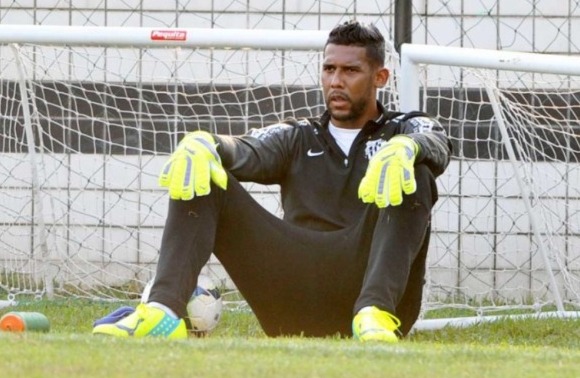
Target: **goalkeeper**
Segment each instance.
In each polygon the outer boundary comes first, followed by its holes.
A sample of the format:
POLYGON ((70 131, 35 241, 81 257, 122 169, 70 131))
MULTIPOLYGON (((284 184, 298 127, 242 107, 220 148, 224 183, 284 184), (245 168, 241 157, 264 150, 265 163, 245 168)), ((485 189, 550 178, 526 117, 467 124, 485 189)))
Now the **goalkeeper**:
POLYGON ((197 283, 197 277, 213 251, 251 308, 268 336, 291 335, 318 336, 339 335, 365 341, 395 342, 409 332, 420 311, 430 230, 431 211, 437 199, 436 177, 444 172, 450 160, 451 146, 440 124, 421 112, 402 113, 388 111, 377 99, 377 90, 387 83, 389 72, 385 65, 385 40, 376 27, 352 21, 337 26, 330 33, 324 49, 321 81, 327 111, 316 119, 290 120, 250 132, 242 136, 224 136, 195 130, 184 137, 160 173, 160 184, 168 189, 170 201, 155 278, 147 304, 142 304, 130 315, 114 323, 97 325, 92 333, 124 337, 162 336, 170 338, 187 338, 186 305, 197 283), (283 220, 263 209, 239 183, 245 181, 280 185, 283 220))

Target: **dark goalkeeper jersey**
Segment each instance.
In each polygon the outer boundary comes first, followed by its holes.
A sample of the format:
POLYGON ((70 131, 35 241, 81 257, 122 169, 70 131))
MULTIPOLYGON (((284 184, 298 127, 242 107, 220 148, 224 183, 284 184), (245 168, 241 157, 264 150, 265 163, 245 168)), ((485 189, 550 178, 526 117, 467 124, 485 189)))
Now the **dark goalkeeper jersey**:
POLYGON ((259 129, 253 129, 243 136, 214 135, 224 167, 240 181, 249 181, 264 184, 280 184, 284 219, 299 226, 320 230, 333 230, 342 228, 359 220, 367 205, 358 198, 358 186, 365 173, 369 160, 380 147, 394 135, 405 134, 412 138, 419 146, 419 152, 414 164, 426 164, 436 177, 443 173, 450 160, 451 145, 441 125, 424 113, 414 112, 405 114, 387 111, 379 104, 382 114, 378 120, 367 122, 356 137, 347 156, 340 148, 328 130, 329 114, 325 113, 318 119, 289 120, 259 129))

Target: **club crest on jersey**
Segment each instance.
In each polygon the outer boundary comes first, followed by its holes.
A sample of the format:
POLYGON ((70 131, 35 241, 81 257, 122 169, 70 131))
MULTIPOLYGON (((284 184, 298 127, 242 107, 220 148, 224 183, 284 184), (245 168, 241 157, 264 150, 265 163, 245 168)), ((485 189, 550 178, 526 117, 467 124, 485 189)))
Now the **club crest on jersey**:
POLYGON ((376 139, 378 140, 367 141, 365 147, 365 157, 369 160, 374 156, 377 151, 383 147, 386 142, 385 140, 381 139, 376 139))
POLYGON ((296 122, 298 126, 310 126, 310 123, 308 119, 303 118, 303 119, 296 120, 298 121, 296 122))
POLYGON ((436 130, 442 130, 441 125, 436 121, 431 118, 420 116, 411 118, 407 121, 412 127, 414 133, 420 133, 431 132, 435 129, 436 130))
POLYGON ((293 127, 289 125, 284 123, 280 123, 257 129, 252 129, 249 134, 249 135, 258 139, 263 140, 268 138, 287 129, 291 128, 293 127))

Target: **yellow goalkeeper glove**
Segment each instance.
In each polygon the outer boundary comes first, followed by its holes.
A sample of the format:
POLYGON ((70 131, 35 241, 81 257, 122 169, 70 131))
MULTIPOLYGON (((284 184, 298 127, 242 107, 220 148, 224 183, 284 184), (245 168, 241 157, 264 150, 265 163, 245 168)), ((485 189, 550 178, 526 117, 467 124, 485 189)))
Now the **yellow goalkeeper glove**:
POLYGON ((170 198, 176 200, 188 200, 194 198, 194 196, 201 196, 209 194, 211 189, 210 184, 210 179, 219 187, 225 190, 227 186, 227 175, 221 164, 221 160, 216 150, 216 144, 213 137, 209 133, 202 131, 195 131, 186 135, 178 145, 176 150, 165 164, 159 177, 159 185, 168 188, 170 198))
POLYGON ((370 160, 365 175, 361 181, 358 192, 360 199, 365 203, 375 203, 380 209, 390 205, 395 206, 402 204, 403 199, 403 194, 413 194, 416 190, 416 184, 414 172, 414 161, 419 149, 418 145, 409 136, 398 135, 391 138, 370 160))

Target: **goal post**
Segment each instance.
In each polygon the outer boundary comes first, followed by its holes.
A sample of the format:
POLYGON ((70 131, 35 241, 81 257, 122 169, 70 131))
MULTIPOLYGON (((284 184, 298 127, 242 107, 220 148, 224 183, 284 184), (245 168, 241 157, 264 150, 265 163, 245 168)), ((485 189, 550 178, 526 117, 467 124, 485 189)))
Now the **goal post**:
MULTIPOLYGON (((313 117, 324 111, 319 74, 327 31, 161 28, 131 28, 0 25, 0 252, 0 304, 30 297, 137 298, 155 270, 168 203, 166 192, 156 184, 159 171, 183 134, 198 129, 237 135, 291 117, 313 117)), ((580 235, 580 184, 578 122, 580 111, 577 73, 552 72, 548 75, 523 70, 515 77, 506 68, 482 69, 408 60, 389 49, 386 62, 392 73, 388 86, 379 91, 379 100, 393 110, 425 110, 440 119, 455 146, 451 166, 438 180, 440 199, 434 212, 424 310, 428 316, 453 309, 476 315, 496 315, 508 311, 533 312, 577 308, 579 301, 580 235), (508 134, 509 145, 502 142, 501 132, 508 134)), ((281 216, 277 188, 246 183, 251 194, 270 211, 281 216)), ((218 262, 213 256, 203 272, 221 282, 226 288, 235 288, 218 262)))
MULTIPOLYGON (((30 297, 76 296, 94 298, 136 298, 152 275, 156 264, 168 202, 166 194, 157 184, 158 171, 181 137, 187 132, 199 129, 239 135, 252 127, 261 127, 288 117, 303 117, 318 114, 323 106, 318 80, 321 51, 328 32, 316 30, 277 30, 99 27, 0 25, 0 232, 0 299, 7 303, 30 297)), ((279 214, 277 188, 247 184, 248 189, 269 210, 279 214)), ((230 288, 231 283, 213 256, 204 271, 230 288)))
POLYGON ((424 109, 435 114, 449 131, 455 150, 450 169, 442 178, 442 200, 434 215, 434 240, 429 256, 429 276, 425 309, 451 307, 467 309, 474 316, 463 319, 428 320, 418 324, 418 329, 451 325, 457 326, 498 319, 497 315, 515 310, 536 314, 553 308, 559 316, 576 317, 580 298, 580 218, 580 58, 576 57, 452 47, 406 44, 402 46, 399 85, 401 110, 424 109), (450 285, 450 270, 454 284, 450 285))

